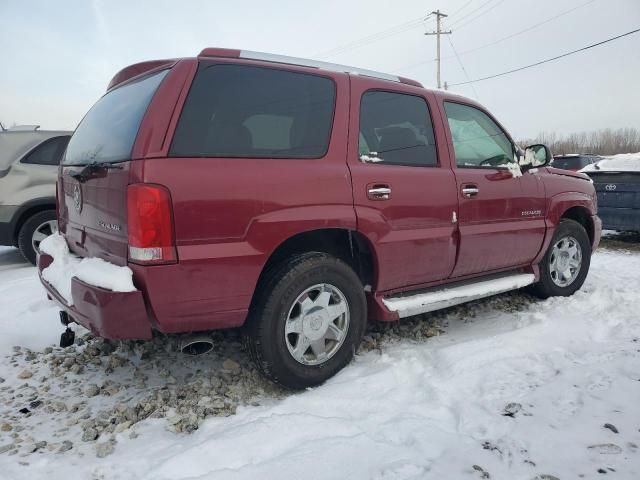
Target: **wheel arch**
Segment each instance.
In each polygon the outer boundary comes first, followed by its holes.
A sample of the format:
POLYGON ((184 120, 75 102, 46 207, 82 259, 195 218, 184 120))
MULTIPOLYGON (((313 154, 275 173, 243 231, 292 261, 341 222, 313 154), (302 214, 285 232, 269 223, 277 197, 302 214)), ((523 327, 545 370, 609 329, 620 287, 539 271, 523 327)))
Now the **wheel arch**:
POLYGON ((352 267, 364 285, 374 286, 378 266, 373 246, 367 237, 355 230, 344 228, 322 228, 301 232, 291 236, 280 243, 272 252, 262 268, 257 284, 259 286, 270 270, 287 258, 293 255, 314 251, 327 253, 336 256, 352 267))
POLYGON ((14 244, 17 244, 19 232, 26 221, 32 216, 43 211, 50 210, 55 210, 56 206, 56 201, 55 197, 45 197, 31 200, 23 204, 16 213, 12 221, 12 235, 14 244))
POLYGON ((569 219, 573 220, 582 225, 585 229, 589 238, 590 244, 593 244, 595 232, 595 227, 590 212, 583 206, 573 206, 564 211, 560 219, 569 219))
POLYGON ((565 192, 552 197, 550 201, 549 213, 547 218, 549 226, 554 229, 562 219, 571 219, 581 224, 587 232, 591 242, 593 242, 595 234, 595 227, 591 216, 596 215, 594 201, 588 194, 579 192, 565 192))

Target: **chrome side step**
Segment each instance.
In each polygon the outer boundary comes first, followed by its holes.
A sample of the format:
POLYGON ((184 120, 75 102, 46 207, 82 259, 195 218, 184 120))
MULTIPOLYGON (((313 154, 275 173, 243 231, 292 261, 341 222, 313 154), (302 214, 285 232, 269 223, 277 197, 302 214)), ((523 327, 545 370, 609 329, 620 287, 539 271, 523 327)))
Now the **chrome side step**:
POLYGON ((535 276, 531 274, 523 274, 519 273, 501 277, 476 281, 472 283, 466 283, 458 286, 441 288, 409 296, 400 296, 384 298, 383 303, 390 311, 396 311, 401 318, 437 310, 445 308, 524 287, 535 282, 535 276))

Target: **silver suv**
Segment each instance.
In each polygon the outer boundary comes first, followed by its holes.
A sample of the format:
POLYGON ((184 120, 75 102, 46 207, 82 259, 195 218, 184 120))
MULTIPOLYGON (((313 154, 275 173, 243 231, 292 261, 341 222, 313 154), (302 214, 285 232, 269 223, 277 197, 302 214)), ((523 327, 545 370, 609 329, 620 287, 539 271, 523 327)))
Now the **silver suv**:
POLYGON ((21 126, 0 130, 0 245, 17 246, 25 258, 35 265, 38 245, 42 239, 57 230, 56 215, 56 181, 58 165, 72 133, 68 131, 40 131, 38 126, 21 126))

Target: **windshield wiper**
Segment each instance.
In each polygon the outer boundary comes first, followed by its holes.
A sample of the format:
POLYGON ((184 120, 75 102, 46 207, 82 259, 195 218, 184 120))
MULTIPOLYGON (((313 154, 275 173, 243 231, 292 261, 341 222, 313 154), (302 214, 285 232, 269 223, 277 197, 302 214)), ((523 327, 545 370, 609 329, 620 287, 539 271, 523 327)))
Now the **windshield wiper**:
POLYGON ((73 178, 77 180, 82 183, 89 178, 99 170, 119 169, 123 169, 122 165, 105 162, 96 162, 94 161, 84 166, 84 168, 78 172, 75 172, 68 174, 73 178))

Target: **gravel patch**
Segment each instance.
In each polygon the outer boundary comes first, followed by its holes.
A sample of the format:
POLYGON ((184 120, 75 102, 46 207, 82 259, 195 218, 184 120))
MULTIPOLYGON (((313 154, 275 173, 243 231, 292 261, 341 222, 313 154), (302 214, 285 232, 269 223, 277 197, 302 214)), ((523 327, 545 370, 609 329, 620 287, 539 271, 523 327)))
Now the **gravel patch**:
MULTIPOLYGON (((215 345, 211 352, 197 357, 183 355, 177 351, 179 336, 156 335, 151 341, 109 341, 86 334, 77 336, 75 345, 66 348, 48 347, 39 352, 16 346, 4 360, 6 381, 0 383, 0 454, 26 457, 31 455, 64 454, 94 455, 100 458, 110 455, 117 446, 118 438, 137 438, 136 424, 147 419, 164 419, 167 429, 178 434, 187 434, 197 430, 206 418, 234 415, 240 405, 258 405, 285 397, 291 393, 274 385, 259 374, 242 348, 239 331, 230 330, 211 333, 215 345)), ((359 352, 382 351, 386 345, 402 341, 423 342, 429 338, 443 333, 449 318, 456 317, 471 321, 488 309, 516 312, 532 302, 533 298, 523 293, 517 292, 391 323, 371 322, 359 352)))

